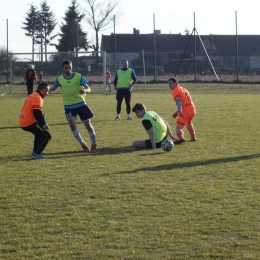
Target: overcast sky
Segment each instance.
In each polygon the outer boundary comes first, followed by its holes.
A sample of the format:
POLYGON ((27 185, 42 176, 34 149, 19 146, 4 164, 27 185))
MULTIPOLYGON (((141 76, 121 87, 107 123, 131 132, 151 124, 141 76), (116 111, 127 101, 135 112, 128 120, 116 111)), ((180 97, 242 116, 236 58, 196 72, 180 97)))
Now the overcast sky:
MULTIPOLYGON (((200 35, 211 34, 236 34, 236 27, 238 34, 260 34, 260 17, 258 9, 258 1, 254 0, 240 1, 242 0, 220 0, 216 1, 194 0, 177 1, 171 0, 133 0, 129 1, 121 0, 120 10, 123 14, 120 20, 116 18, 117 22, 115 27, 115 33, 133 33, 133 28, 140 30, 140 33, 152 33, 155 25, 155 30, 161 30, 161 33, 170 33, 174 34, 179 33, 183 34, 186 28, 191 32, 194 27, 194 16, 195 18, 195 28, 200 35)), ((25 36, 25 32, 22 28, 27 12, 32 2, 36 7, 40 7, 41 0, 1 0, 0 35, 0 47, 7 47, 7 18, 8 20, 8 50, 14 53, 31 52, 32 47, 30 38, 25 36)), ((71 4, 72 0, 53 1, 47 0, 47 2, 55 16, 58 22, 55 33, 59 32, 59 26, 68 8, 71 4)), ((84 20, 82 26, 84 31, 88 32, 88 40, 94 42, 94 32, 84 20)), ((83 0, 78 0, 77 2, 81 10, 87 9, 87 3, 83 0)), ((113 23, 111 27, 100 33, 100 40, 102 34, 111 34, 114 30, 113 23)), ((53 46, 49 51, 54 51, 56 50, 53 46)), ((102 3, 105 1, 97 0, 102 3)))

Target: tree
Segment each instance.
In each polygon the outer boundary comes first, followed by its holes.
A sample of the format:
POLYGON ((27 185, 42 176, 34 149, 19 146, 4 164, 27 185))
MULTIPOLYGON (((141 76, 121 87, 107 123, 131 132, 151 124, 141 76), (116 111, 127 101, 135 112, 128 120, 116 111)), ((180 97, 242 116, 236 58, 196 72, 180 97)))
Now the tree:
POLYGON ((36 38, 37 36, 37 32, 39 29, 39 13, 36 7, 32 4, 30 4, 30 6, 29 11, 26 12, 27 16, 25 19, 27 21, 22 23, 26 26, 24 27, 20 27, 26 31, 25 35, 31 38, 32 38, 32 61, 34 61, 34 47, 37 42, 36 38))
POLYGON ((2 61, 6 61, 7 59, 7 51, 6 47, 1 46, 0 49, 0 60, 2 64, 2 61))
POLYGON ((103 30, 107 28, 109 24, 113 21, 115 13, 116 15, 117 13, 119 17, 120 16, 119 11, 116 11, 117 7, 119 7, 120 0, 109 1, 106 5, 104 2, 99 2, 96 0, 86 0, 84 1, 88 4, 88 8, 89 9, 85 10, 86 14, 86 18, 87 22, 95 32, 96 43, 92 45, 92 47, 95 51, 99 51, 99 33, 103 28, 103 30))
POLYGON ((190 35, 190 30, 187 28, 185 28, 184 33, 185 31, 185 35, 190 35))
POLYGON ((72 0, 72 4, 69 7, 68 11, 66 11, 64 19, 65 21, 60 27, 61 34, 60 32, 59 36, 62 37, 58 40, 58 44, 55 45, 57 50, 60 52, 69 52, 69 51, 73 52, 81 50, 81 49, 86 50, 88 49, 87 34, 87 33, 82 30, 80 22, 81 22, 84 17, 84 14, 79 12, 77 9, 78 9, 78 5, 77 5, 75 0, 72 0))
POLYGON ((58 34, 51 36, 51 34, 55 28, 57 24, 55 17, 55 16, 48 5, 46 0, 43 0, 40 5, 39 15, 38 20, 39 18, 39 26, 38 35, 36 36, 37 40, 37 44, 40 44, 41 48, 41 52, 42 54, 42 49, 44 45, 45 57, 46 62, 47 60, 47 46, 49 45, 53 45, 51 42, 54 38, 58 36, 58 34))

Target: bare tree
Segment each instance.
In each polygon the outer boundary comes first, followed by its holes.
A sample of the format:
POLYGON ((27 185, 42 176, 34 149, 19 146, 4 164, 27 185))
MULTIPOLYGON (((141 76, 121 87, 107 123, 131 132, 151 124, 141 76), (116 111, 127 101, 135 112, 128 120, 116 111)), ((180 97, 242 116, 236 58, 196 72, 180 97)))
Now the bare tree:
POLYGON ((120 16, 119 6, 120 2, 120 0, 109 1, 106 3, 102 2, 104 1, 92 0, 86 0, 84 1, 88 4, 88 8, 85 10, 87 23, 94 29, 95 33, 95 37, 96 43, 91 46, 94 50, 95 51, 99 51, 99 32, 107 28, 113 20, 115 15, 116 17, 120 16))

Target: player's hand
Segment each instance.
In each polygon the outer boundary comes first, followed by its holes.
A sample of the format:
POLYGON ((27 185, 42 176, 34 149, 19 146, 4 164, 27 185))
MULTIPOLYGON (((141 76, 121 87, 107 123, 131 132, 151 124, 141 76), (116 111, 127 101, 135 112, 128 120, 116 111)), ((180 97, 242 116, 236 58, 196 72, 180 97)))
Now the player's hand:
POLYGON ((118 90, 118 87, 116 86, 114 86, 114 90, 118 90))
POLYGON ((172 116, 174 119, 177 118, 177 117, 179 113, 177 110, 172 116))
POLYGON ((43 125, 43 129, 46 131, 48 131, 50 128, 48 124, 44 124, 46 125, 43 125))

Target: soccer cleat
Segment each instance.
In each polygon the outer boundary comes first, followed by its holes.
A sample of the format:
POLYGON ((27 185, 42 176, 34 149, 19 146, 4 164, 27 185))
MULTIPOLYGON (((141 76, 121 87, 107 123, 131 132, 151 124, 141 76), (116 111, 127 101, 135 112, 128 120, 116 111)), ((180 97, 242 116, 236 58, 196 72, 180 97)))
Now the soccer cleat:
POLYGON ((178 145, 186 141, 184 140, 186 139, 180 139, 175 141, 174 140, 174 145, 178 145))
POLYGON ((42 155, 34 153, 32 153, 31 158, 32 159, 43 159, 44 157, 42 155))
POLYGON ((196 137, 192 137, 190 141, 196 141, 196 137))
POLYGON ((91 151, 90 149, 91 152, 95 152, 97 148, 97 144, 92 144, 91 147, 91 151))
POLYGON ((116 121, 121 119, 120 118, 119 116, 118 116, 117 115, 115 119, 116 121))
POLYGON ((130 115, 129 117, 128 115, 127 120, 133 120, 130 115))
POLYGON ((83 146, 82 147, 85 152, 90 152, 90 150, 86 143, 85 143, 81 145, 83 146))
MULTIPOLYGON (((39 154, 41 155, 45 155, 45 153, 43 152, 41 153, 39 154)), ((32 155, 35 153, 33 150, 32 155)))

